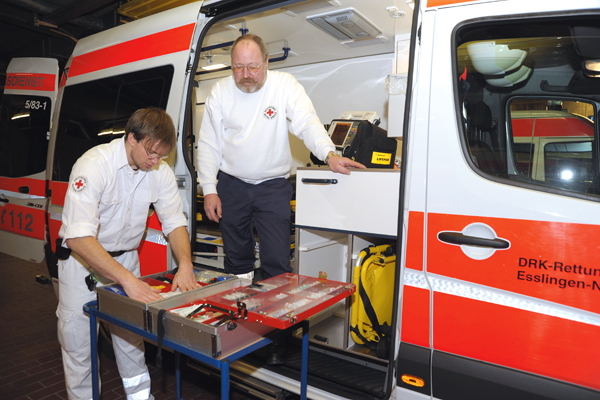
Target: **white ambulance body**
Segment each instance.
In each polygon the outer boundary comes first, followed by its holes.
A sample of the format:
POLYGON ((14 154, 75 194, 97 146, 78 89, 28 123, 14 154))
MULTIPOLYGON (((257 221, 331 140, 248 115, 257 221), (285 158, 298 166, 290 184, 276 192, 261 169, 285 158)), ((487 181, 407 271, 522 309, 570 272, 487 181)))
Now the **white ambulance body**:
MULTIPOLYGON (((153 105, 165 108, 173 117, 179 132, 179 145, 168 161, 176 173, 193 243, 202 236, 203 222, 198 220, 195 149, 204 103, 215 81, 229 74, 231 42, 245 30, 263 37, 270 53, 269 69, 292 73, 307 90, 324 125, 348 111, 376 111, 388 136, 398 139, 401 170, 372 169, 341 176, 313 166, 308 151, 298 139, 290 135, 297 184, 294 267, 296 273, 314 276, 325 271, 330 279, 351 281, 360 251, 370 245, 392 244, 397 256, 390 297, 391 350, 382 356, 352 339, 349 328, 353 302, 349 301, 311 320, 311 365, 308 396, 313 399, 600 399, 600 190, 600 152, 596 122, 600 101, 600 1, 444 0, 338 0, 284 1, 201 1, 135 21, 80 40, 64 70, 58 89, 41 93, 7 84, 2 107, 0 143, 4 155, 21 149, 14 132, 26 133, 28 118, 12 119, 28 105, 39 108, 45 95, 54 108, 45 170, 3 166, 0 172, 0 250, 39 263, 43 244, 52 275, 65 191, 72 163, 88 148, 122 136, 125 122, 134 109, 153 105), (585 133, 538 133, 533 117, 524 122, 518 115, 535 115, 556 109, 567 118, 585 119, 585 133), (335 185, 302 183, 302 178, 338 180, 335 185), (524 166, 535 165, 545 172, 530 173, 524 166), (541 140, 555 135, 561 140, 541 140)), ((258 365, 250 358, 232 364, 232 376, 265 398, 283 398, 298 390, 299 373, 290 360, 283 366, 258 365)), ((151 215, 140 255, 144 275, 176 267, 155 215, 151 215)), ((18 83, 28 74, 56 74, 56 64, 32 71, 32 60, 19 60, 7 76, 18 83)), ((205 250, 196 242, 197 262, 208 263, 205 250)))

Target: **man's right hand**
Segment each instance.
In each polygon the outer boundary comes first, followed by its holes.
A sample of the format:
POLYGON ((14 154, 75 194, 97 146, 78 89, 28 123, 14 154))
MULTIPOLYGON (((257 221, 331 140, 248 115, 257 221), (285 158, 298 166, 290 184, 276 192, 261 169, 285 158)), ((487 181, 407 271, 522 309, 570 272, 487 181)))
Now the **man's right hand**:
POLYGON ((210 220, 218 223, 222 215, 221 200, 217 194, 213 193, 214 194, 204 195, 204 209, 207 216, 210 220))
POLYGON ((147 283, 137 278, 132 274, 131 277, 133 278, 128 278, 125 282, 121 282, 121 284, 126 293, 130 298, 146 303, 147 303, 163 299, 159 294, 160 290, 152 287, 147 283))

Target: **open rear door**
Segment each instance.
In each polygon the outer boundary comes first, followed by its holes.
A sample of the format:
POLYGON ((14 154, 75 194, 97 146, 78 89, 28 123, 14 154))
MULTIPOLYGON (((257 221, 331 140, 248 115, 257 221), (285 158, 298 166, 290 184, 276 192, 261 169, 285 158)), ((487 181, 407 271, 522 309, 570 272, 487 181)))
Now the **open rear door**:
MULTIPOLYGON (((51 145, 51 158, 52 171, 49 184, 52 195, 49 206, 49 228, 52 250, 55 251, 62 219, 62 212, 71 169, 78 158, 90 148, 123 137, 126 123, 132 113, 138 109, 153 106, 165 109, 173 118, 175 125, 179 127, 184 85, 189 76, 188 65, 201 2, 198 2, 144 18, 85 38, 78 42, 68 63, 60 87, 58 111, 54 117, 51 145)), ((147 234, 139 247, 142 275, 164 271, 170 261, 170 253, 158 219, 154 212, 149 216, 147 234)), ((190 216, 189 203, 185 199, 193 178, 189 171, 176 171, 186 213, 190 216)), ((181 156, 174 152, 167 161, 172 167, 181 164, 181 156)))
POLYGON ((11 61, 8 67, 0 117, 0 252, 35 262, 41 262, 44 258, 45 218, 46 186, 45 177, 48 143, 52 113, 55 103, 58 85, 58 63, 56 59, 42 58, 16 58, 11 61))

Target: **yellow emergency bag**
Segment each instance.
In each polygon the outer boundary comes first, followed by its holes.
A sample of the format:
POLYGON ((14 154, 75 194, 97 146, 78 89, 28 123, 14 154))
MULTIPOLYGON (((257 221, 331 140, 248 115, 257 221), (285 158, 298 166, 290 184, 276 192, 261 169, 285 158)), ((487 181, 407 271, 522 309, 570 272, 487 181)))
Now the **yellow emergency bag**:
POLYGON ((363 344, 376 351, 379 358, 386 358, 389 353, 392 315, 393 307, 396 257, 394 247, 387 244, 385 245, 367 247, 361 251, 358 258, 353 271, 353 282, 358 289, 352 296, 351 323, 350 329, 353 341, 358 344, 363 344))

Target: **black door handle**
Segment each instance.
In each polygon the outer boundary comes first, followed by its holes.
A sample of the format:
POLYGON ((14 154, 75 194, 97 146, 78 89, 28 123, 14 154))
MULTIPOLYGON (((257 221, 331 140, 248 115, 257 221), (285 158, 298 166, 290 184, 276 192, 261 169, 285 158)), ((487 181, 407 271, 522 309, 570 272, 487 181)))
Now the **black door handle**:
POLYGON ((0 198, 0 202, 7 203, 9 202, 9 199, 5 198, 0 198))
POLYGON ((510 244, 508 241, 499 238, 493 239, 489 239, 483 238, 464 235, 459 232, 441 232, 437 235, 439 240, 445 243, 461 245, 466 245, 482 247, 489 247, 497 249, 505 249, 509 248, 510 244))
POLYGON ((302 183, 311 184, 337 184, 339 180, 335 179, 326 179, 306 178, 302 178, 302 183))

